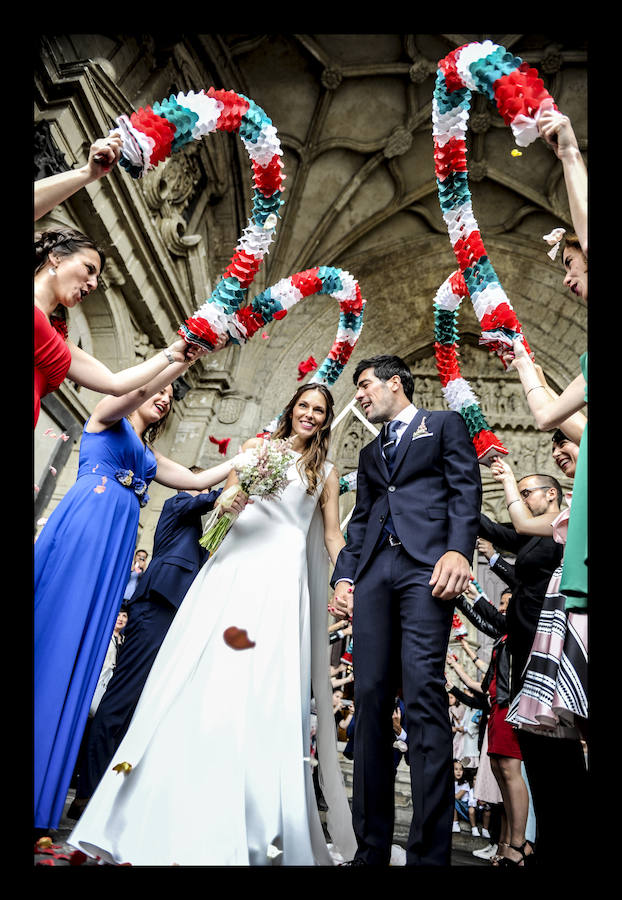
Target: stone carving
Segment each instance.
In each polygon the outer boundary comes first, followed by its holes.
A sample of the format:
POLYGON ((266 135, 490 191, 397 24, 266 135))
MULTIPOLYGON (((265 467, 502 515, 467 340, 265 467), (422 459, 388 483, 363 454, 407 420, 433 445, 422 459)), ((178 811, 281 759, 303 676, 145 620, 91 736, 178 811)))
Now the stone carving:
POLYGON ((397 156, 401 156, 409 150, 413 142, 412 133, 399 124, 392 132, 384 149, 384 154, 385 158, 390 159, 397 156))
POLYGON ((321 77, 321 82, 323 86, 329 90, 335 90, 341 83, 343 77, 341 72, 338 68, 328 67, 323 70, 321 77))
POLYGON ((136 329, 134 333, 134 348, 135 354, 138 360, 143 361, 150 357, 155 353, 155 349, 148 336, 136 329))
POLYGON ((191 147, 188 151, 169 158, 154 171, 143 178, 143 188, 146 200, 152 210, 160 214, 159 226, 166 247, 174 256, 187 256, 190 248, 197 245, 202 239, 200 234, 186 235, 187 223, 183 215, 196 193, 205 184, 205 176, 201 167, 196 147, 191 147))
POLYGON ((545 48, 543 57, 539 67, 540 71, 545 74, 555 74, 561 69, 563 62, 563 57, 559 51, 560 49, 559 45, 553 44, 545 48))
POLYGON ((490 128, 492 124, 492 118, 488 110, 482 110, 474 113, 470 118, 469 123, 471 130, 475 133, 479 134, 487 132, 490 128))
POLYGON ((36 180, 66 171, 70 169, 64 156, 54 142, 49 121, 42 120, 34 124, 34 179, 36 180))
POLYGON ((217 415, 218 421, 222 424, 231 425, 238 421, 241 415, 245 402, 243 397, 233 395, 223 397, 220 403, 217 415))
POLYGON ((412 64, 409 70, 409 74, 410 80, 414 83, 421 84, 434 72, 436 68, 435 64, 430 64, 426 59, 419 59, 412 64))
POLYGON ((347 423, 345 432, 340 446, 338 452, 339 465, 340 471, 356 469, 358 463, 359 454, 361 450, 372 436, 362 423, 358 421, 355 417, 351 416, 350 420, 347 423))
POLYGON ((469 178, 473 181, 478 182, 484 179, 487 174, 487 165, 485 160, 476 160, 471 163, 469 167, 469 178))

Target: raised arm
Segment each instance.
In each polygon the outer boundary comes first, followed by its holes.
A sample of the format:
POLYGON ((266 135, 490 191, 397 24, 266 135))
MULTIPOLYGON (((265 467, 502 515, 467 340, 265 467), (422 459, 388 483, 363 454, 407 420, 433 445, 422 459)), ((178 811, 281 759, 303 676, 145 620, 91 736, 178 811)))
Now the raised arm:
POLYGON ((586 166, 582 156, 569 118, 556 110, 546 110, 541 113, 538 122, 538 128, 541 136, 552 148, 562 163, 572 222, 584 255, 588 256, 588 179, 586 166))
POLYGON ((564 433, 576 443, 580 443, 584 425, 571 418, 586 405, 585 394, 586 382, 581 372, 558 397, 551 396, 546 386, 542 384, 533 361, 527 353, 522 340, 514 340, 513 345, 513 356, 511 364, 518 372, 530 409, 540 431, 548 431, 563 426, 564 433))
MULTIPOLYGON (((207 352, 196 346, 188 344, 180 337, 168 347, 144 362, 115 373, 102 363, 69 340, 67 344, 71 352, 71 364, 68 371, 68 379, 82 386, 107 395, 109 409, 102 408, 102 417, 109 423, 126 415, 138 406, 145 399, 173 381, 187 370, 189 365, 207 352), (140 394, 130 398, 130 393, 138 390, 140 394), (115 404, 113 398, 119 398, 119 402, 115 404)), ((216 352, 224 346, 225 340, 221 339, 212 352, 216 352)))
POLYGON ((552 537, 552 523, 559 514, 559 510, 534 516, 521 498, 516 480, 512 470, 508 463, 497 456, 491 463, 491 473, 495 479, 503 485, 507 508, 514 527, 519 534, 548 537, 552 537))
POLYGON ((121 153, 122 141, 119 135, 114 134, 106 138, 102 138, 91 145, 87 162, 84 166, 41 179, 34 183, 34 220, 36 221, 82 188, 109 173, 119 160, 121 153))

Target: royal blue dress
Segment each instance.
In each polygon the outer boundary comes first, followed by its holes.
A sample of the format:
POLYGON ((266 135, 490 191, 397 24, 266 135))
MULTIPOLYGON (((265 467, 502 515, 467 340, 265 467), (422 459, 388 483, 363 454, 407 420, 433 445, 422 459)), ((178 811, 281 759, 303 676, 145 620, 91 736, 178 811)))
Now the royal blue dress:
POLYGON ((50 516, 36 542, 34 550, 35 601, 34 625, 35 763, 35 828, 55 828, 60 820, 93 695, 130 572, 138 528, 140 508, 148 499, 146 489, 158 469, 154 453, 144 445, 126 419, 100 433, 82 432, 77 480, 50 516))

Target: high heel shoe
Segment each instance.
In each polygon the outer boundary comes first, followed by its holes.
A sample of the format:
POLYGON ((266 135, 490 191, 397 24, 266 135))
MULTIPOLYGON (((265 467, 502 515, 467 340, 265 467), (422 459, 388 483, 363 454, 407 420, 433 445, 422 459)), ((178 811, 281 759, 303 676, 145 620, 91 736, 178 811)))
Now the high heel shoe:
POLYGON ((520 847, 511 844, 507 845, 522 856, 520 860, 513 860, 506 856, 503 857, 499 862, 499 867, 520 867, 522 862, 523 867, 532 865, 534 860, 534 852, 532 844, 526 839, 520 847), (532 852, 528 854, 525 853, 525 848, 528 844, 532 852))

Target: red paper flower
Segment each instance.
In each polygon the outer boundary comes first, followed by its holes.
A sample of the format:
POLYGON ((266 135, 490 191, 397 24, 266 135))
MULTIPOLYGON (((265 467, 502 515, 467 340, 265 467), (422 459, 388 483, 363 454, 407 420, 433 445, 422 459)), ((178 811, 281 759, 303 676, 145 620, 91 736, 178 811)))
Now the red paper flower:
POLYGON ((464 297, 468 296, 468 289, 462 272, 456 271, 450 277, 450 286, 454 295, 464 297))
POLYGON ((253 280, 262 262, 262 258, 257 258, 240 249, 235 251, 235 253, 223 274, 222 278, 233 277, 238 279, 242 288, 248 287, 253 280))
POLYGON ((305 297, 318 293, 323 289, 323 283, 318 276, 319 268, 315 267, 295 274, 291 276, 291 282, 302 294, 305 297))
POLYGON ((242 117, 249 108, 249 103, 234 92, 223 90, 216 90, 211 86, 207 92, 207 96, 212 97, 222 102, 224 106, 217 121, 217 129, 221 131, 236 131, 239 129, 242 117))
POLYGON ((499 328, 505 328, 513 331, 520 332, 521 327, 518 319, 513 309, 506 303, 500 303, 492 312, 484 315, 480 322, 482 331, 492 331, 499 328))
POLYGON ((473 443, 475 447, 478 460, 483 458, 492 451, 502 455, 507 455, 508 451, 499 439, 490 430, 482 429, 473 439, 473 443))
POLYGON ((456 344, 446 345, 435 342, 435 355, 437 368, 442 386, 445 387, 450 380, 460 377, 459 365, 457 357, 456 344))
POLYGON ((353 345, 345 341, 337 342, 336 340, 328 354, 328 357, 343 365, 347 363, 353 350, 353 345))
POLYGON ((299 382, 303 379, 306 374, 312 371, 317 368, 317 364, 312 355, 307 360, 299 363, 298 368, 299 375, 297 379, 299 382))
POLYGON ((461 77, 458 73, 456 65, 456 57, 466 44, 449 53, 446 57, 439 62, 439 67, 442 71, 445 77, 445 82, 449 92, 465 87, 461 77))
POLYGON ((280 157, 277 153, 265 167, 254 161, 252 162, 255 186, 265 197, 270 197, 277 191, 282 190, 282 184, 286 177, 282 174, 283 164, 280 157))
POLYGON ((176 129, 168 120, 154 113, 151 106, 147 106, 130 115, 130 120, 133 126, 154 140, 155 145, 151 153, 150 160, 151 165, 155 166, 171 155, 171 149, 176 129))
POLYGON ((350 313, 361 314, 366 302, 362 296, 358 282, 355 285, 355 298, 350 300, 343 300, 339 302, 339 308, 342 313, 350 313))
MULTIPOLYGON (((215 346, 218 341, 218 336, 217 334, 205 319, 195 317, 186 320, 185 324, 192 333, 193 334, 209 343, 212 347, 215 346)), ((185 333, 180 329, 178 333, 185 337, 185 333)))
POLYGON ((234 315, 242 324, 246 329, 248 338, 250 338, 257 332, 259 328, 264 326, 265 322, 261 315, 253 310, 252 306, 247 306, 237 310, 234 315))
POLYGON ((226 455, 228 446, 230 442, 231 438, 222 439, 218 439, 210 435, 209 438, 210 442, 218 445, 218 452, 222 454, 222 455, 226 455))
POLYGON ((435 174, 440 181, 444 181, 447 176, 453 172, 467 172, 466 147, 466 142, 462 139, 453 137, 441 147, 435 137, 434 144, 435 174))

